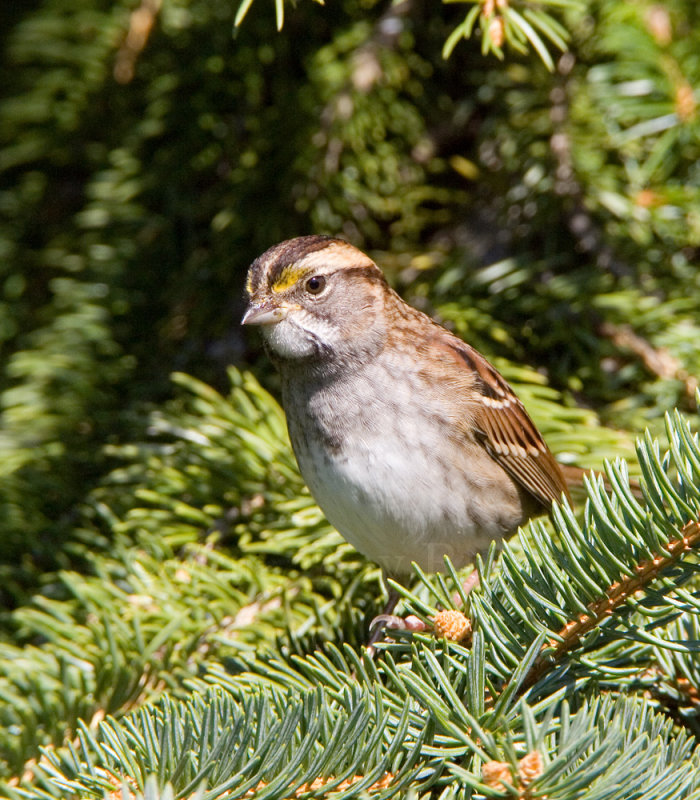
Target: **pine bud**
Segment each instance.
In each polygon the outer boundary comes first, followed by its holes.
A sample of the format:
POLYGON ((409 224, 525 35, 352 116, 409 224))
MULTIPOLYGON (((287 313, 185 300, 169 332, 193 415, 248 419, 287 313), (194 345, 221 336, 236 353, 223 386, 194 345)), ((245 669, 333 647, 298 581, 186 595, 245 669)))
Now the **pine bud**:
POLYGON ((461 642, 468 638, 472 631, 470 620, 461 612, 457 610, 445 610, 437 613, 433 619, 433 626, 435 634, 439 637, 443 637, 450 641, 457 642, 461 642))
POLYGON ((494 46, 500 49, 503 45, 505 40, 505 26, 503 18, 500 16, 495 16, 491 21, 488 28, 488 34, 494 46))
POLYGON ((668 45, 672 39, 672 26, 670 16, 668 10, 661 5, 654 5, 647 10, 646 17, 646 24, 648 29, 657 43, 662 46, 668 45))
POLYGON ((539 751, 532 751, 522 758, 519 763, 518 772, 522 787, 525 788, 535 779, 542 775, 543 771, 543 762, 542 757, 539 751))
POLYGON ((491 761, 483 764, 481 770, 481 777, 484 784, 492 788, 501 788, 503 784, 512 785, 512 777, 510 765, 505 762, 491 761))
POLYGON ((690 121, 695 115, 697 105, 692 87, 687 81, 683 81, 676 87, 675 102, 675 106, 678 116, 682 122, 690 121))

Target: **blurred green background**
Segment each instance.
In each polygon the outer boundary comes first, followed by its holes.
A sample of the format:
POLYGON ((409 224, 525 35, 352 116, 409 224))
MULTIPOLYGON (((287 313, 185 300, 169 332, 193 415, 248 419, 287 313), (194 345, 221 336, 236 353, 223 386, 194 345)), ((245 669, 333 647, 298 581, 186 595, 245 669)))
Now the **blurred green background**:
MULTIPOLYGON (((676 406, 693 415, 700 364, 700 16, 696 2, 599 0, 578 4, 511 4, 546 11, 553 37, 570 36, 565 54, 547 39, 551 70, 511 20, 493 27, 493 8, 482 35, 451 41, 452 53, 443 59, 443 47, 472 6, 409 0, 396 5, 368 0, 288 4, 280 32, 279 5, 257 0, 236 28, 237 4, 225 0, 34 0, 0 6, 0 595, 6 611, 0 619, 0 637, 9 648, 45 642, 49 628, 32 627, 24 613, 45 598, 67 599, 66 575, 100 576, 100 557, 130 550, 170 559, 185 542, 204 542, 216 528, 229 552, 239 553, 240 519, 269 532, 282 508, 250 506, 268 480, 229 460, 225 476, 189 479, 166 486, 172 466, 164 447, 184 440, 177 414, 191 413, 187 391, 172 385, 171 372, 184 372, 228 393, 227 367, 250 368, 273 393, 276 385, 256 338, 240 331, 244 275, 252 258, 281 239, 316 232, 343 236, 372 255, 404 297, 448 325, 496 362, 520 392, 557 453, 586 467, 631 452, 631 444, 646 426, 659 433, 664 412, 676 406), (139 507, 153 508, 160 492, 206 511, 187 529, 123 523, 139 507)), ((268 565, 289 568, 300 545, 296 540, 283 557, 270 545, 255 550, 268 565)), ((12 775, 43 738, 39 734, 6 757, 12 775)), ((283 427, 273 428, 268 441, 285 443, 283 427)), ((302 487, 298 481, 285 490, 290 504, 302 487)), ((115 582, 128 579, 125 554, 115 582)))

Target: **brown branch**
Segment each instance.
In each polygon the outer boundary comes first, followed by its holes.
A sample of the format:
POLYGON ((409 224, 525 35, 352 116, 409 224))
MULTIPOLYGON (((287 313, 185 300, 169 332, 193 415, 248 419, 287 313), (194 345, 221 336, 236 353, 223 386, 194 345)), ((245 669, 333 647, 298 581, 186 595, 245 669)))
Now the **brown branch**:
POLYGON ((683 554, 700 545, 700 522, 693 521, 686 524, 681 531, 681 536, 667 545, 668 554, 659 555, 638 565, 633 574, 611 585, 605 596, 589 605, 589 611, 566 624, 559 633, 560 640, 552 640, 543 646, 542 650, 523 682, 522 689, 530 688, 567 653, 574 649, 585 635, 595 628, 605 617, 609 616, 633 594, 644 587, 657 577, 660 572, 680 559, 683 554))
POLYGON ((698 379, 690 375, 683 367, 681 363, 664 348, 656 348, 626 325, 617 325, 607 321, 601 323, 598 327, 599 334, 608 339, 619 349, 626 350, 639 357, 647 370, 657 377, 664 379, 675 379, 680 381, 684 384, 686 396, 694 403, 695 393, 698 387, 698 379))
POLYGON ((657 669, 646 671, 644 677, 652 677, 656 684, 648 689, 649 693, 659 701, 663 703, 677 714, 678 710, 686 706, 700 710, 700 688, 691 683, 689 679, 681 676, 669 677, 657 669), (666 682, 666 687, 658 684, 662 681, 666 682))
POLYGON ((692 684, 687 678, 679 677, 675 681, 675 687, 678 691, 685 699, 688 704, 700 710, 700 689, 692 684))
POLYGON ((129 23, 129 28, 116 56, 113 74, 116 81, 122 84, 127 84, 134 78, 136 63, 139 55, 145 47, 154 25, 161 6, 162 0, 141 0, 140 6, 131 13, 129 23))

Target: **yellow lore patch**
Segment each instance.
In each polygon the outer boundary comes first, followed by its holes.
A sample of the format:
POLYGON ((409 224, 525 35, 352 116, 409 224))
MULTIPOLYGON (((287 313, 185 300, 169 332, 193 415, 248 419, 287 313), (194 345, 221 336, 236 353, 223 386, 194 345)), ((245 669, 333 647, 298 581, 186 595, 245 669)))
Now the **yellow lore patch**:
POLYGON ((297 264, 291 264, 284 268, 284 269, 279 277, 271 286, 272 291, 276 293, 281 293, 295 285, 308 270, 300 268, 297 264))

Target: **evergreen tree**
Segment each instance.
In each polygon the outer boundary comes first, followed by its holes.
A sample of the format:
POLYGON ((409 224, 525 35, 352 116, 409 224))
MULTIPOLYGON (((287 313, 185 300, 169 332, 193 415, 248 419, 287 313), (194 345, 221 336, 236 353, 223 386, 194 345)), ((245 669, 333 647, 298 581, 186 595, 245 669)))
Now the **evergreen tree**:
POLYGON ((0 70, 0 589, 6 610, 0 623, 0 794, 9 798, 353 796, 700 799, 700 598, 696 556, 700 537, 700 449, 698 442, 700 179, 700 33, 695 5, 687 2, 500 0, 433 7, 417 1, 287 5, 220 0, 40 0, 0 8, 3 54, 0 70), (609 486, 594 478, 575 510, 562 507, 477 563, 481 587, 456 603, 463 576, 416 576, 403 607, 429 623, 426 634, 397 633, 373 663, 361 657, 368 623, 380 608, 380 576, 324 520, 298 475, 266 362, 239 331, 243 276, 252 258, 280 239, 311 232, 338 234, 372 253, 399 291, 485 352, 513 384, 560 461, 606 470, 609 486), (640 480, 642 498, 629 490, 628 469, 640 480))

